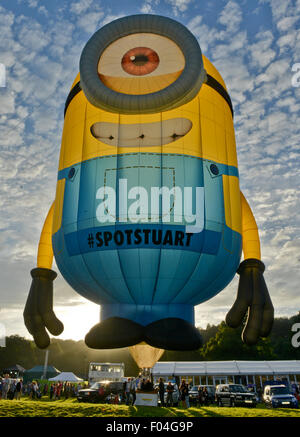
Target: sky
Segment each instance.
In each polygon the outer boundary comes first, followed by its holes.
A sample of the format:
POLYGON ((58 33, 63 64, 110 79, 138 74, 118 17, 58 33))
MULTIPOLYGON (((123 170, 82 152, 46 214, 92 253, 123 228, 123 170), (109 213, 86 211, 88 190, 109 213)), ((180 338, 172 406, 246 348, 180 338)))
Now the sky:
MULTIPOLYGON (((214 63, 224 79, 233 104, 241 189, 250 203, 258 225, 261 239, 262 259, 266 266, 265 279, 274 304, 276 317, 295 315, 300 309, 300 206, 299 197, 300 175, 300 122, 300 88, 292 66, 300 62, 300 0, 254 0, 250 1, 218 0, 207 1, 199 0, 74 0, 0 0, 0 63, 6 67, 6 86, 0 89, 0 331, 31 338, 24 325, 22 315, 31 282, 30 270, 35 267, 38 242, 45 217, 54 198, 65 101, 78 69, 81 51, 92 34, 106 23, 123 16, 139 13, 152 13, 170 17, 184 24, 197 38, 203 53, 214 63)), ((74 292, 59 274, 55 282, 54 305, 56 314, 64 322, 65 330, 59 338, 82 339, 91 327, 99 321, 99 307, 74 292)), ((196 325, 205 328, 208 323, 216 324, 222 321, 235 299, 238 282, 238 275, 218 296, 196 307, 196 325)))

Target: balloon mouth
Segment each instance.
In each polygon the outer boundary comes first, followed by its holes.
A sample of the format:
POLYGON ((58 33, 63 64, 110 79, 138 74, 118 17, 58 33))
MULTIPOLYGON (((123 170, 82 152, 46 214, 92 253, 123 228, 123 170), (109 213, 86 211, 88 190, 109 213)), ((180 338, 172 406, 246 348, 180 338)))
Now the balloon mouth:
POLYGON ((92 125, 90 129, 92 136, 103 143, 107 144, 114 147, 157 147, 172 143, 184 137, 192 129, 192 122, 186 118, 173 118, 175 119, 163 120, 158 122, 148 123, 126 124, 122 124, 106 122, 97 122, 92 125))

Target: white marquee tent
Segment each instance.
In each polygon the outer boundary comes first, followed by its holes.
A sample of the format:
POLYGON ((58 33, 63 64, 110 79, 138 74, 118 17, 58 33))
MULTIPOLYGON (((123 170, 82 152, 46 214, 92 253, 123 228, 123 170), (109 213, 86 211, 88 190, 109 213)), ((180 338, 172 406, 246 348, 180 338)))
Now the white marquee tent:
POLYGON ((155 381, 160 377, 169 378, 173 377, 185 378, 190 377, 194 382, 196 378, 200 383, 207 384, 208 379, 212 380, 213 384, 218 383, 226 383, 230 380, 234 382, 239 380, 243 376, 247 383, 251 382, 255 383, 255 377, 260 378, 260 384, 262 381, 262 377, 269 379, 276 379, 283 377, 290 381, 297 381, 297 375, 300 375, 300 360, 288 360, 286 361, 213 361, 191 362, 157 362, 152 369, 152 374, 155 381))
POLYGON ((69 382, 78 382, 78 383, 83 381, 83 379, 81 379, 71 372, 61 372, 60 374, 55 377, 49 379, 49 381, 69 382))

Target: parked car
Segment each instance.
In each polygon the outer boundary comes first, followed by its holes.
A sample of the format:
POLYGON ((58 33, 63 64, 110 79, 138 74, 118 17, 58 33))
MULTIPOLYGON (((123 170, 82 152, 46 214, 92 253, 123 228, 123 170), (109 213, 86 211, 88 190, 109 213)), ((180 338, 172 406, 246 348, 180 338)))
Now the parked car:
POLYGON ((257 403, 255 394, 249 392, 246 387, 240 384, 221 384, 216 387, 215 397, 218 406, 232 406, 230 407, 239 406, 243 406, 256 407, 256 403, 257 403))
POLYGON ((249 392, 254 394, 256 399, 256 403, 260 403, 261 401, 261 395, 257 392, 257 388, 256 385, 250 384, 246 386, 248 392, 249 392))
POLYGON ((189 399, 191 404, 197 404, 198 400, 198 387, 200 386, 195 385, 197 386, 192 386, 190 390, 189 391, 189 399))
MULTIPOLYGON (((174 390, 172 395, 173 399, 173 406, 178 406, 179 398, 179 392, 178 387, 176 383, 172 383, 174 387, 174 390)), ((164 397, 164 402, 166 405, 167 396, 167 392, 166 390, 168 383, 164 383, 165 388, 164 397)), ((158 384, 155 384, 154 389, 157 390, 158 390, 158 384)), ((158 404, 160 404, 160 399, 158 395, 158 404)))
POLYGON ((190 403, 195 404, 199 403, 198 402, 198 391, 200 386, 203 390, 206 388, 207 388, 208 396, 208 403, 214 403, 215 401, 215 393, 216 389, 214 385, 196 385, 191 388, 189 392, 190 403))
POLYGON ((278 408, 278 407, 282 408, 286 407, 291 408, 298 408, 298 401, 294 395, 290 393, 289 389, 286 385, 280 384, 282 385, 267 385, 264 387, 263 400, 266 405, 271 408, 278 408))
POLYGON ((77 397, 78 402, 89 402, 94 403, 110 401, 112 394, 122 396, 124 383, 117 381, 113 381, 109 382, 96 382, 89 388, 79 390, 77 397))

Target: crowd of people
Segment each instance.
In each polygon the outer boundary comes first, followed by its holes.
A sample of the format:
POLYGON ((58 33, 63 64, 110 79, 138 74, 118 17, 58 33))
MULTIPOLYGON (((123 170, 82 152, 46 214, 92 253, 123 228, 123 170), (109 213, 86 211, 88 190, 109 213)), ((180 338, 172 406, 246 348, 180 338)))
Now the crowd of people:
MULTIPOLYGON (((128 378, 124 383, 124 396, 126 405, 134 405, 136 398, 136 394, 138 391, 147 392, 151 392, 158 393, 161 406, 172 406, 176 403, 175 400, 175 393, 178 389, 177 384, 170 381, 166 386, 162 378, 160 378, 158 386, 154 386, 149 378, 142 378, 140 374, 137 378, 128 378), (165 399, 165 393, 166 395, 166 402, 165 399)), ((182 406, 185 408, 190 408, 189 399, 189 386, 183 379, 179 387, 179 393, 177 393, 177 401, 180 401, 182 406)))
MULTIPOLYGON (((190 388, 188 383, 183 379, 178 388, 177 384, 170 381, 165 385, 165 384, 162 378, 159 378, 158 391, 161 406, 173 407, 176 402, 176 404, 181 403, 183 408, 190 408, 190 388)), ((197 402, 200 406, 209 404, 209 394, 206 387, 205 388, 199 387, 198 394, 197 402)))
MULTIPOLYGON (((22 378, 12 379, 6 374, 3 378, 0 378, 0 399, 13 399, 20 400, 21 396, 27 397, 31 399, 36 400, 47 397, 52 401, 63 399, 74 398, 78 395, 79 390, 87 386, 80 383, 59 382, 53 383, 45 381, 32 381, 24 384, 22 378)), ((179 401, 184 408, 190 408, 189 395, 189 386, 184 379, 179 386, 177 384, 170 381, 166 385, 161 377, 159 383, 155 388, 150 378, 144 378, 140 375, 135 378, 127 378, 123 385, 123 392, 120 401, 124 401, 126 405, 135 405, 137 391, 150 392, 157 392, 159 397, 161 406, 173 406, 179 401)), ((199 391, 199 405, 204 405, 208 403, 208 394, 206 389, 199 391)))
MULTIPOLYGON (((159 383, 154 386, 151 380, 143 377, 140 375, 135 378, 127 378, 123 385, 123 392, 117 396, 117 402, 115 397, 109 401, 117 403, 123 402, 127 405, 134 405, 136 400, 136 393, 140 391, 157 393, 161 406, 171 407, 179 405, 185 408, 190 408, 190 401, 195 406, 206 406, 213 402, 211 394, 205 386, 198 386, 198 392, 196 397, 194 393, 190 398, 190 385, 183 379, 180 384, 170 381, 167 383, 160 377, 159 383)), ((6 375, 0 379, 0 399, 13 399, 20 400, 21 396, 37 400, 46 397, 52 401, 63 399, 76 398, 80 389, 89 387, 84 383, 57 382, 39 381, 32 381, 24 384, 22 378, 13 379, 6 375)), ((300 400, 299 389, 297 385, 293 384, 292 387, 293 392, 297 399, 300 400)), ((262 392, 259 388, 255 391, 261 401, 262 392)), ((248 387, 249 391, 256 389, 253 387, 248 387)))
POLYGON ((13 399, 20 400, 21 396, 26 396, 32 399, 39 399, 43 396, 48 396, 50 400, 68 399, 77 396, 78 392, 82 387, 81 383, 77 384, 66 382, 62 382, 52 383, 48 382, 32 381, 24 384, 22 378, 14 379, 8 377, 10 376, 6 375, 2 378, 0 378, 0 399, 13 399))
POLYGON ((153 384, 149 378, 144 378, 140 375, 136 378, 128 378, 124 383, 123 390, 124 388, 124 393, 125 401, 126 405, 134 405, 136 398, 136 392, 139 391, 146 391, 150 392, 154 390, 154 388, 153 384))

